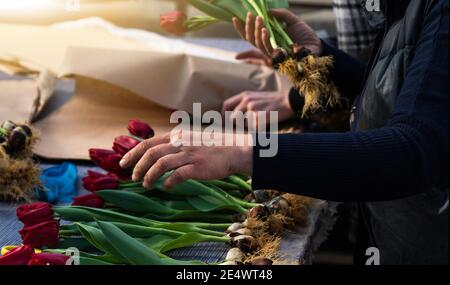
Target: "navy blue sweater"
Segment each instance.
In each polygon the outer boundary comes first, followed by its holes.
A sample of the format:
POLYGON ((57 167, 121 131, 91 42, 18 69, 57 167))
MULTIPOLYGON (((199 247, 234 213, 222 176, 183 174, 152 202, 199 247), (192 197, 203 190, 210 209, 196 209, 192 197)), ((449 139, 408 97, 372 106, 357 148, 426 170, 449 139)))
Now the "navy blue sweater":
MULTIPOLYGON (((407 71, 405 81, 397 98, 394 112, 388 124, 383 128, 365 131, 341 133, 307 134, 289 134, 280 136, 278 155, 272 158, 263 158, 259 156, 260 145, 254 148, 253 185, 254 189, 274 189, 334 201, 355 201, 364 202, 393 200, 415 195, 437 186, 448 187, 449 124, 449 76, 448 55, 449 51, 448 38, 448 0, 446 5, 440 5, 425 19, 413 60, 407 71)), ((325 45, 325 53, 335 56, 335 66, 332 76, 334 81, 341 93, 352 99, 359 95, 364 84, 364 74, 365 66, 344 53, 325 45)))

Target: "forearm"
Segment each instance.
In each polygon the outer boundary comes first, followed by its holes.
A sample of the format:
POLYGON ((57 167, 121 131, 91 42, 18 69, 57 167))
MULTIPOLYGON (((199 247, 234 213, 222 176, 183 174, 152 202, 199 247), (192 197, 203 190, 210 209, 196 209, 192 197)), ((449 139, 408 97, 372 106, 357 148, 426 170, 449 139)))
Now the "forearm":
POLYGON ((253 162, 253 189, 274 189, 317 198, 336 201, 380 201, 398 199, 414 195, 424 191, 435 181, 427 181, 441 169, 435 167, 438 163, 433 159, 439 156, 439 150, 429 138, 434 134, 425 127, 400 123, 395 125, 377 130, 351 133, 335 134, 293 134, 280 136, 278 154, 272 158, 263 158, 259 156, 259 147, 254 147, 253 162))

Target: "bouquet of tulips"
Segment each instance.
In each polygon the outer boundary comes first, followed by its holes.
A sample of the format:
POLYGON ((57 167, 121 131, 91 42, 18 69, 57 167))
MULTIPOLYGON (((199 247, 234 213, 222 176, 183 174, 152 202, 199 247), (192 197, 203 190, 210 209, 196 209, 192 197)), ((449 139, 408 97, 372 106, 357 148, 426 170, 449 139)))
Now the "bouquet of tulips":
POLYGON ((34 189, 39 185, 39 170, 34 163, 32 159, 32 147, 37 139, 36 133, 26 124, 16 124, 11 121, 5 121, 0 126, 0 201, 11 201, 26 200, 30 199, 34 189))
POLYGON ((80 264, 92 265, 128 264, 133 265, 200 265, 205 263, 198 261, 181 261, 170 258, 168 253, 172 250, 191 246, 201 242, 214 242, 225 243, 231 247, 223 264, 270 264, 280 260, 277 249, 283 232, 297 224, 305 224, 310 200, 292 195, 285 195, 272 191, 253 191, 246 176, 234 175, 222 180, 208 181, 199 181, 189 180, 166 191, 163 185, 169 173, 160 178, 150 189, 144 188, 141 182, 133 182, 130 178, 130 172, 120 168, 119 163, 123 155, 135 147, 142 141, 153 136, 153 131, 147 124, 133 119, 129 125, 129 134, 115 138, 112 150, 94 149, 89 150, 92 161, 105 170, 103 173, 91 171, 83 179, 83 186, 90 194, 76 197, 71 206, 53 206, 47 203, 36 203, 23 205, 17 208, 17 217, 25 225, 19 232, 23 241, 23 246, 3 248, 0 264, 61 265, 68 263, 69 256, 64 255, 65 249, 75 246, 80 252, 80 264), (61 220, 72 222, 61 224, 61 220))
POLYGON ((271 15, 270 9, 290 7, 287 0, 185 0, 191 5, 206 14, 206 16, 196 16, 188 19, 184 13, 177 11, 161 15, 160 22, 161 27, 167 32, 178 35, 191 31, 198 30, 221 21, 230 22, 235 18, 245 22, 248 13, 261 17, 269 34, 271 48, 273 49, 272 62, 273 67, 291 80, 305 100, 302 116, 315 112, 326 106, 332 107, 339 104, 339 94, 336 87, 329 78, 329 71, 332 66, 332 57, 315 57, 309 50, 294 42, 286 32, 284 24, 271 15))

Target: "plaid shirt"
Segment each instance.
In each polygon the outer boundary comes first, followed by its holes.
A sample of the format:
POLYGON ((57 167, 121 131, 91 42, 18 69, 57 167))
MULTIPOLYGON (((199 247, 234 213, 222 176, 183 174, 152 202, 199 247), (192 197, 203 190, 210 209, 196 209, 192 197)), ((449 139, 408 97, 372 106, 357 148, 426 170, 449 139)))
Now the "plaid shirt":
POLYGON ((333 7, 336 18, 337 28, 337 32, 338 48, 346 52, 355 57, 362 59, 368 59, 372 49, 372 46, 379 30, 370 26, 366 18, 366 13, 364 13, 364 1, 358 0, 333 0, 333 7))

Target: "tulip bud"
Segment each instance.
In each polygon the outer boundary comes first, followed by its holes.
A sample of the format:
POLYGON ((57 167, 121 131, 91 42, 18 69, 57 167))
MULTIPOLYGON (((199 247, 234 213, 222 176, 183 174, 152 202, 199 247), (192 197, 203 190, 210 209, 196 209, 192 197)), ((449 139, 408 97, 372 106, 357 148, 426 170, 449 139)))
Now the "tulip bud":
POLYGON ((88 171, 88 175, 82 179, 83 185, 84 188, 89 191, 93 192, 101 190, 109 190, 118 189, 120 185, 120 182, 117 176, 113 174, 103 174, 92 171, 88 171))
POLYGON ((133 135, 140 138, 144 139, 148 139, 154 136, 154 131, 147 123, 134 119, 135 120, 130 120, 128 126, 128 131, 133 135))
POLYGON ((123 155, 124 155, 137 146, 140 142, 135 139, 128 136, 120 136, 114 139, 113 150, 117 153, 123 155))
POLYGON ((0 266, 3 265, 27 265, 28 263, 31 259, 34 253, 34 249, 31 246, 27 245, 22 245, 24 246, 17 247, 11 250, 4 255, 0 257, 0 266))
POLYGON ((92 193, 92 194, 83 195, 78 197, 75 197, 73 200, 72 206, 79 206, 95 208, 103 208, 104 206, 104 200, 100 197, 97 195, 92 193))
POLYGON ((32 246, 34 248, 51 247, 55 247, 58 243, 59 239, 58 235, 59 229, 59 224, 54 220, 44 222, 31 226, 26 226, 22 229, 19 232, 23 240, 23 244, 32 246))
POLYGON ((167 32, 171 34, 178 35, 184 34, 188 31, 185 25, 186 19, 187 21, 187 15, 182 12, 178 11, 174 11, 174 12, 165 13, 160 16, 160 26, 167 32))
POLYGON ((66 255, 62 254, 44 253, 40 253, 38 254, 33 254, 33 255, 28 265, 35 265, 44 266, 48 265, 53 266, 61 266, 66 265, 67 261, 70 257, 66 255))
POLYGON ((53 210, 51 204, 38 202, 37 203, 27 204, 18 207, 16 211, 17 216, 19 220, 27 226, 31 226, 40 223, 53 220, 53 210))

